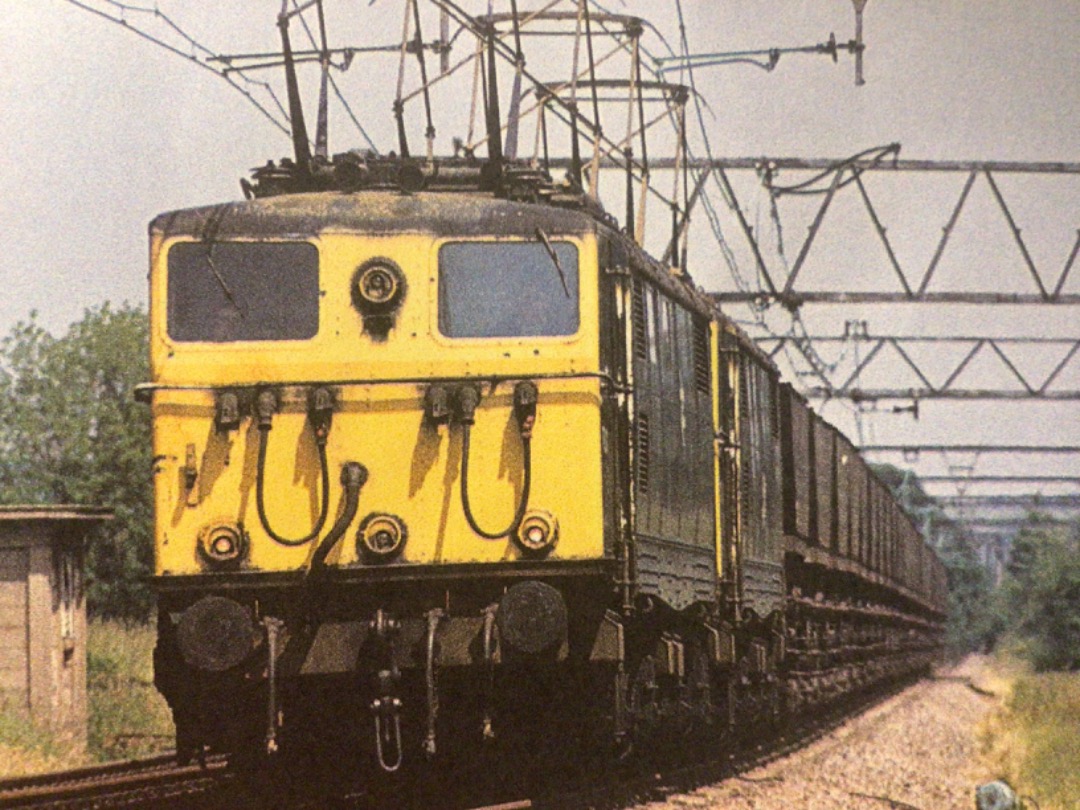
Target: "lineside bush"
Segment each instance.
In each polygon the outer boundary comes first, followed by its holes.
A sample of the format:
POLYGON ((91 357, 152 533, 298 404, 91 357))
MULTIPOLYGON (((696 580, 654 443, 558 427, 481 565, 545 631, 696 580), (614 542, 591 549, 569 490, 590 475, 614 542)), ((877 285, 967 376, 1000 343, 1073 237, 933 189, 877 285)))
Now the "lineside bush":
MULTIPOLYGON (((1021 796, 1031 797, 1036 803, 1027 802, 1024 806, 1044 810, 1074 810, 1080 806, 1080 706, 1080 673, 1036 673, 1021 670, 1018 674, 1006 674, 1008 692, 1003 704, 991 717, 981 733, 984 758, 995 778, 1005 779, 1021 796)), ((1000 672, 1003 668, 1000 656, 996 666, 1000 672)))
POLYGON ((113 620, 92 620, 90 626, 88 645, 89 753, 92 758, 101 761, 134 758, 157 754, 173 748, 174 732, 169 709, 153 685, 152 654, 155 641, 155 630, 151 625, 125 623, 113 620))
POLYGON ((1014 541, 1007 576, 996 596, 996 610, 1000 626, 1022 641, 1020 649, 1037 671, 1080 671, 1080 524, 1051 524, 1033 521, 1031 526, 1021 531, 1014 541))
POLYGON ((71 745, 58 740, 50 733, 32 723, 25 709, 0 704, 0 779, 12 778, 75 767, 83 761, 80 753, 71 745))

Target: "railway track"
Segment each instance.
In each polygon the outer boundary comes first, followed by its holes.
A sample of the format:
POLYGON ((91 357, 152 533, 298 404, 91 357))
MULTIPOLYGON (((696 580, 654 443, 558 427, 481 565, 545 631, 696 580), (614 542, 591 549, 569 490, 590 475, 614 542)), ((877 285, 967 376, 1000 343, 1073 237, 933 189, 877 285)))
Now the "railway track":
POLYGON ((658 769, 645 767, 637 774, 626 771, 608 774, 592 783, 503 803, 471 807, 470 810, 576 810, 586 807, 595 810, 615 810, 650 801, 661 801, 673 794, 689 792, 700 787, 735 777, 782 758, 825 737, 855 716, 919 681, 907 678, 874 690, 842 700, 829 707, 823 707, 793 726, 789 726, 767 738, 761 738, 756 744, 722 748, 720 754, 701 761, 688 762, 658 769))
MULTIPOLYGON (((534 795, 480 805, 447 797, 447 807, 467 807, 471 810, 566 810, 583 807, 616 809, 686 791, 742 774, 789 754, 829 734, 853 716, 911 685, 912 679, 906 679, 824 708, 752 745, 731 740, 720 747, 718 756, 656 767, 642 762, 610 768, 596 779, 567 786, 551 785, 536 791, 534 795)), ((250 800, 223 758, 211 758, 204 765, 177 766, 170 755, 154 758, 96 766, 55 774, 0 781, 0 810, 12 808, 55 809, 107 808, 231 808, 248 806, 250 800)), ((341 807, 370 809, 389 807, 385 793, 380 799, 371 796, 341 801, 341 807)), ((412 807, 408 793, 396 797, 412 807)), ((430 794, 423 806, 430 807, 430 794)))
POLYGON ((210 758, 203 764, 179 766, 171 754, 151 758, 93 766, 59 773, 0 781, 0 810, 12 808, 62 808, 66 810, 119 807, 174 808, 187 807, 221 791, 232 779, 223 758, 210 758))

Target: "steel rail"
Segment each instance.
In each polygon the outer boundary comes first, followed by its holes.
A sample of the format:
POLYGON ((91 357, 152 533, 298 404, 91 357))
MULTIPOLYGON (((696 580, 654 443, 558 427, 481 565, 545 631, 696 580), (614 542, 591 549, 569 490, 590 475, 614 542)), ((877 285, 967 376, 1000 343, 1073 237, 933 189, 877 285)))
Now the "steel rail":
POLYGON ((175 768, 175 754, 168 753, 161 755, 134 760, 110 762, 72 769, 66 771, 31 775, 0 780, 0 797, 13 791, 57 783, 63 781, 76 781, 106 777, 114 774, 175 768))
POLYGON ((182 766, 176 764, 174 754, 140 760, 112 763, 50 774, 0 781, 0 809, 50 807, 154 807, 163 796, 175 797, 178 793, 202 794, 215 789, 230 779, 225 759, 221 757, 209 758, 205 763, 182 766))

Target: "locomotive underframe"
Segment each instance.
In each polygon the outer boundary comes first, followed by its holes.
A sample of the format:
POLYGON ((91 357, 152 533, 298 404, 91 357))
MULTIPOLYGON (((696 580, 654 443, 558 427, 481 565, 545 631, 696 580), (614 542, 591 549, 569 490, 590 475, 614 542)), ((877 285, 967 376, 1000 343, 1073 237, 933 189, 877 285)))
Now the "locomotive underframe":
POLYGON ((191 589, 184 581, 163 582, 156 668, 159 688, 175 711, 180 755, 190 757, 206 748, 234 752, 244 757, 280 746, 295 754, 327 749, 388 762, 378 743, 380 732, 396 759, 415 760, 481 746, 495 738, 516 739, 538 723, 566 723, 583 712, 595 713, 581 745, 613 740, 624 747, 687 729, 738 739, 759 733, 796 711, 928 669, 940 644, 934 616, 887 589, 866 582, 853 590, 849 575, 788 555, 787 576, 791 581, 785 609, 762 618, 748 610, 740 617, 724 615, 715 602, 678 612, 648 596, 640 597, 631 613, 620 612, 615 560, 561 564, 553 577, 550 563, 486 567, 482 578, 471 565, 448 571, 338 571, 314 590, 273 575, 223 575, 216 588, 191 589), (207 594, 224 595, 250 610, 253 646, 242 664, 221 672, 200 671, 184 662, 177 643, 177 625, 185 610, 207 594), (539 653, 522 653, 503 643, 496 622, 500 601, 514 584, 541 581, 557 589, 565 600, 568 618, 565 636, 539 653), (398 737, 376 724, 373 735, 370 717, 401 725, 398 737), (316 717, 310 713, 337 705, 342 711, 316 717), (388 700, 397 704, 392 712, 379 713, 388 700))
MULTIPOLYGON (((475 737, 521 711, 508 709, 499 673, 515 671, 527 662, 529 670, 577 670, 590 663, 617 661, 622 653, 619 624, 603 606, 613 600, 613 561, 604 561, 433 567, 386 566, 376 570, 334 571, 315 584, 273 574, 225 574, 210 588, 201 576, 197 588, 186 577, 159 581, 159 641, 155 656, 156 683, 174 711, 180 755, 189 757, 205 748, 241 753, 276 748, 280 739, 289 740, 292 713, 310 702, 311 689, 335 693, 343 706, 358 702, 359 711, 348 715, 360 748, 370 748, 370 726, 357 730, 358 718, 379 717, 379 706, 397 703, 387 722, 405 724, 395 747, 435 749, 439 709, 470 716, 475 737), (556 639, 522 650, 522 628, 508 628, 499 610, 516 586, 541 584, 555 589, 567 615, 556 639), (192 655, 210 661, 221 643, 223 620, 199 625, 204 637, 181 639, 185 619, 199 603, 222 598, 242 607, 249 617, 249 645, 241 662, 215 671, 191 662, 192 655), (445 689, 442 682, 456 680, 455 672, 464 673, 462 684, 445 689), (488 689, 475 688, 486 680, 488 689)), ((538 632, 526 622, 524 647, 528 647, 528 632, 538 632)))

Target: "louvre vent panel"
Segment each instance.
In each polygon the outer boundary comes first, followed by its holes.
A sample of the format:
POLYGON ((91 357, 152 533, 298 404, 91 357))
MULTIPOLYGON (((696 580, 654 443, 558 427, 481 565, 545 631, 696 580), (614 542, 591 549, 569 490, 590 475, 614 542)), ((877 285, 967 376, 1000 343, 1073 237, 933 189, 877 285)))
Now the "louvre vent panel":
POLYGON ((637 488, 640 493, 648 493, 649 483, 650 450, 649 419, 647 414, 643 413, 638 415, 637 422, 636 450, 637 454, 636 464, 637 480, 637 488))
POLYGON ((640 359, 647 359, 648 354, 646 316, 643 284, 635 278, 632 288, 632 304, 633 348, 635 356, 640 359))
POLYGON ((709 330, 707 325, 703 322, 699 321, 694 324, 694 335, 693 352, 695 387, 698 392, 706 395, 710 394, 709 330))

